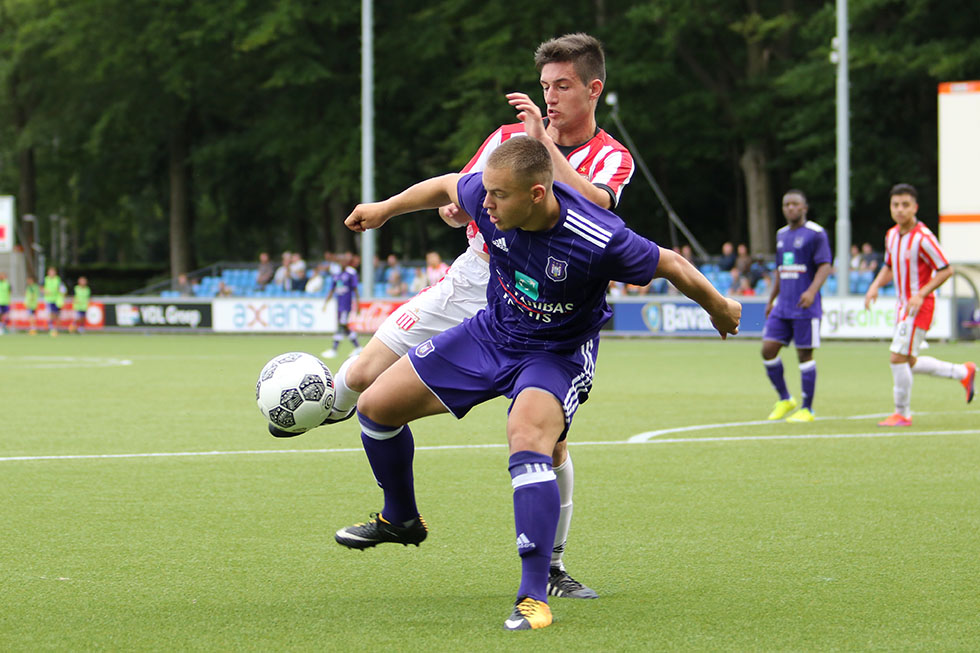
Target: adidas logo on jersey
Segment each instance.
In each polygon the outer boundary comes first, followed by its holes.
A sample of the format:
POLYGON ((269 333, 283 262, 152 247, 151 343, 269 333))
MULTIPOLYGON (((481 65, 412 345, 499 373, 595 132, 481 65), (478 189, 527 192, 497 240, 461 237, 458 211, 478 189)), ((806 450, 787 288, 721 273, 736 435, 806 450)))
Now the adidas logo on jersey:
POLYGON ((517 538, 516 542, 517 546, 519 552, 526 550, 532 550, 536 548, 536 545, 530 541, 523 531, 517 538))
POLYGON ((509 252, 506 241, 504 237, 500 237, 500 238, 493 240, 492 243, 495 246, 505 252, 509 252))

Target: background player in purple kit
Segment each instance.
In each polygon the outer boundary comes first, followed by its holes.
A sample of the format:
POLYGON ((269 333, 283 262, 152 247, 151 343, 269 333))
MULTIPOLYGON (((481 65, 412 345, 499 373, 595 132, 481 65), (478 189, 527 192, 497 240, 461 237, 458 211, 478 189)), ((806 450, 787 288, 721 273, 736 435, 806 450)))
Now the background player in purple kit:
POLYGON ((352 265, 354 257, 352 253, 346 252, 340 262, 340 270, 332 275, 332 286, 324 301, 324 309, 332 297, 336 297, 338 308, 338 329, 333 338, 332 348, 322 352, 322 357, 331 358, 336 356, 341 341, 346 337, 350 340, 354 348, 353 354, 357 354, 360 350, 357 334, 349 325, 358 307, 358 273, 356 268, 352 265))
POLYGON ((785 418, 791 422, 810 422, 814 420, 812 409, 816 380, 816 362, 813 358, 813 350, 819 346, 820 321, 822 314, 820 289, 832 270, 832 259, 827 235, 823 228, 806 219, 808 207, 805 193, 796 189, 785 192, 781 207, 788 224, 777 231, 777 272, 766 308, 766 321, 763 332, 762 357, 767 374, 779 397, 767 419, 776 420, 785 418), (782 362, 779 356, 780 349, 791 342, 795 342, 801 376, 802 408, 790 414, 798 405, 787 389, 782 362))
POLYGON ((335 539, 344 546, 361 550, 385 542, 419 545, 428 533, 416 506, 412 465, 415 445, 408 421, 449 411, 459 419, 475 405, 501 395, 512 398, 507 424, 518 553, 522 561, 522 577, 514 610, 504 624, 510 631, 546 627, 552 622, 547 591, 551 553, 558 522, 560 497, 551 457, 555 444, 565 437, 578 404, 586 400, 592 384, 600 329, 612 314, 604 296, 610 280, 643 285, 662 275, 706 310, 722 337, 736 333, 742 306, 722 296, 688 261, 629 230, 621 219, 553 180, 553 166, 547 148, 534 138, 515 138, 502 143, 489 158, 483 173, 445 175, 424 181, 385 201, 356 207, 345 223, 355 231, 379 227, 392 216, 454 202, 473 218, 489 247, 490 271, 486 307, 465 322, 421 343, 391 366, 361 396, 357 406, 364 448, 384 496, 384 508, 368 522, 340 529, 335 539))

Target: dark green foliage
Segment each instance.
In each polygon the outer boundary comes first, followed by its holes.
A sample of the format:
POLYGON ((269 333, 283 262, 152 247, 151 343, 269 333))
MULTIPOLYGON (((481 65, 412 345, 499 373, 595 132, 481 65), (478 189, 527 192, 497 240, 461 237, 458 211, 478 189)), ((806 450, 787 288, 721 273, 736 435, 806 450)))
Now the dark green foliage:
MULTIPOLYGON (((250 260, 261 250, 297 249, 312 257, 356 244, 338 223, 360 197, 360 3, 240 0, 215 4, 177 0, 0 0, 0 193, 21 195, 26 178, 37 186, 35 213, 69 216, 73 260, 171 265, 174 246, 192 266, 223 259, 250 260), (189 238, 173 235, 171 198, 174 162, 189 196, 175 206, 189 228, 189 238), (34 157, 37 172, 30 176, 22 163, 25 152, 34 157), (186 151, 171 147, 177 134, 185 137, 186 151)), ((589 31, 604 40, 608 57, 607 90, 619 93, 621 119, 674 207, 708 249, 716 252, 723 239, 747 240, 757 215, 746 202, 746 178, 738 160, 750 143, 762 148, 773 208, 785 187, 806 188, 814 218, 832 228, 835 214, 835 71, 827 59, 835 29, 835 4, 828 0, 578 1, 524 6, 517 21, 510 6, 459 0, 377 2, 374 12, 376 194, 380 199, 422 178, 462 167, 492 128, 515 117, 503 94, 516 89, 540 98, 532 50, 543 39, 571 31, 589 31)), ((971 0, 851 0, 852 216, 854 240, 878 242, 889 223, 885 193, 898 180, 920 187, 923 219, 934 227, 937 202, 936 85, 942 81, 975 78, 980 67, 980 5, 971 0)), ((378 252, 419 258, 429 247, 452 259, 463 247, 463 237, 427 214, 400 219, 379 233, 378 252)), ((666 215, 639 173, 623 196, 619 212, 644 234, 671 245, 666 215)), ((598 111, 599 124, 621 139, 603 102, 598 111)), ((49 221, 41 219, 40 243, 50 244, 49 221)))

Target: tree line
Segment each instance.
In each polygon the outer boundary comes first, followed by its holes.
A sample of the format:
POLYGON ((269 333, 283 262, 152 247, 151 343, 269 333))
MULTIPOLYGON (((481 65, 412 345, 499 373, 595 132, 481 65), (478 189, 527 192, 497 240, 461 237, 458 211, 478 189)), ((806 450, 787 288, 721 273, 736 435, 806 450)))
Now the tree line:
MULTIPOLYGON (((0 194, 16 195, 18 214, 43 217, 17 225, 23 238, 52 242, 50 215, 63 216, 68 264, 160 262, 174 275, 217 260, 253 260, 259 251, 299 250, 308 256, 357 247, 341 222, 360 194, 360 4, 333 0, 237 0, 218 3, 187 0, 0 0, 0 194)), ((602 39, 607 51, 607 92, 616 92, 620 121, 677 213, 710 252, 726 241, 747 242, 756 253, 772 252, 774 230, 783 223, 777 202, 786 188, 802 188, 810 198, 811 216, 833 233, 835 206, 835 67, 830 61, 836 18, 833 0, 572 0, 521 7, 461 0, 374 0, 376 190, 382 198, 422 178, 460 168, 494 127, 515 118, 503 95, 517 89, 541 98, 532 52, 539 42, 567 32, 586 31, 602 39)), ((937 188, 936 95, 938 82, 980 78, 980 4, 974 0, 850 0, 852 240, 878 243, 888 225, 887 189, 900 180, 919 187, 922 219, 936 227, 937 188)), ((463 237, 427 214, 403 217, 378 233, 378 252, 412 258, 434 248, 450 259, 463 250, 463 237)), ((681 244, 653 190, 637 173, 617 210, 637 231, 666 245, 681 244)), ((622 141, 604 103, 597 114, 600 125, 622 141)))

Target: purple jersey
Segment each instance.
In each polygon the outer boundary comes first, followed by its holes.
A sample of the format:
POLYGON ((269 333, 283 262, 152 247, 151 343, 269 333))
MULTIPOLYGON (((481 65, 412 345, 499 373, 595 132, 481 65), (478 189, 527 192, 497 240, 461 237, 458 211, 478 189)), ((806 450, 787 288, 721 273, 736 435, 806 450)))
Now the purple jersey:
POLYGON ((488 312, 492 313, 498 343, 517 350, 569 351, 594 338, 612 314, 605 297, 610 279, 644 286, 652 280, 659 261, 659 249, 656 244, 634 233, 614 214, 599 207, 561 183, 555 182, 554 189, 560 208, 560 218, 554 227, 544 232, 530 232, 519 229, 501 231, 491 222, 483 203, 486 193, 480 172, 461 177, 457 187, 460 206, 473 217, 488 246, 491 276, 487 288, 488 312))
POLYGON ((353 267, 348 266, 332 276, 333 286, 332 292, 337 301, 338 307, 338 313, 350 313, 352 310, 352 298, 358 287, 358 276, 357 272, 353 267))
POLYGON ((779 277, 779 294, 771 314, 777 317, 792 319, 817 318, 822 317, 821 298, 819 291, 810 307, 802 308, 798 306, 799 298, 811 285, 818 267, 824 263, 831 263, 832 259, 827 235, 822 227, 811 221, 805 221, 803 225, 795 229, 787 225, 777 231, 777 273, 779 277))

